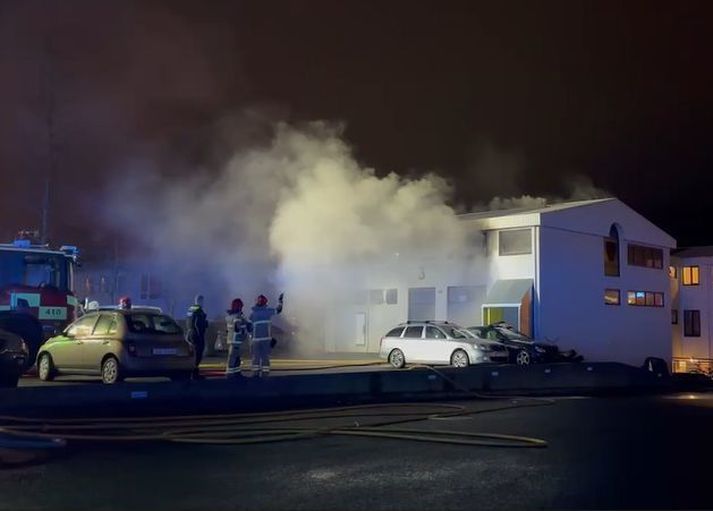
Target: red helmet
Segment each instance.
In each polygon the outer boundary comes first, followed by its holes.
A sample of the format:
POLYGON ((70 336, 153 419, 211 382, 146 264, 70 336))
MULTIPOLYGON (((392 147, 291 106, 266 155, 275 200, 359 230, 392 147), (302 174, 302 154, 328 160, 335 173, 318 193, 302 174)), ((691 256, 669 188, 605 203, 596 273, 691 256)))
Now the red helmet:
POLYGON ((130 309, 132 305, 131 300, 128 296, 122 296, 119 300, 119 307, 122 309, 130 309))
POLYGON ((266 296, 261 294, 261 295, 258 296, 256 300, 256 304, 259 306, 264 306, 268 304, 268 300, 266 296))
POLYGON ((242 300, 240 298, 236 298, 232 300, 230 310, 233 311, 237 311, 242 310, 244 305, 242 300))

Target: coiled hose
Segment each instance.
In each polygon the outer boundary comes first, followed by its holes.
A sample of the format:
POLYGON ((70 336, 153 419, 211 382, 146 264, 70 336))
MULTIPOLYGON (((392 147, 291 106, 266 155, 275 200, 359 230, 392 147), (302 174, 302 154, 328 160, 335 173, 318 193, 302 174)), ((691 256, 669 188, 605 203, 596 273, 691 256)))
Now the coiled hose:
POLYGON ((509 399, 510 404, 482 409, 470 409, 464 406, 451 404, 421 404, 411 403, 359 405, 346 407, 254 413, 196 415, 182 416, 46 419, 0 416, 0 432, 14 437, 32 439, 55 439, 78 442, 111 442, 164 441, 187 443, 242 445, 310 439, 332 435, 355 436, 485 447, 540 448, 548 446, 546 441, 532 437, 491 433, 474 433, 422 428, 394 428, 393 426, 430 420, 444 420, 524 407, 551 405, 554 401, 540 398, 517 398, 480 394, 464 387, 441 371, 429 366, 411 366, 430 370, 459 390, 463 398, 488 399, 509 399), (342 421, 335 424, 298 425, 309 421, 313 422, 342 421))

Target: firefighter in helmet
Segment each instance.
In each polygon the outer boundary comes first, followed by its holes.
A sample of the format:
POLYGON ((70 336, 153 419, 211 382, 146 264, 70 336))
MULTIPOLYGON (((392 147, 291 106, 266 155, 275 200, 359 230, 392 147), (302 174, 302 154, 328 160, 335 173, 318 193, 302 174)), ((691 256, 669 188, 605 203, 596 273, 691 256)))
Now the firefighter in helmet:
POLYGON ((243 313, 243 301, 239 298, 235 298, 231 303, 231 308, 227 311, 226 320, 226 337, 229 347, 228 359, 226 369, 226 378, 235 378, 240 376, 241 357, 240 354, 242 343, 247 340, 250 332, 252 332, 252 325, 243 313))
POLYGON ((196 295, 194 302, 188 309, 186 326, 187 327, 186 340, 193 345, 195 353, 195 366, 193 374, 194 379, 200 379, 199 366, 202 360, 205 347, 205 335, 208 328, 208 323, 206 314, 203 308, 204 297, 201 295, 196 295))
MULTIPOLYGON (((132 303, 130 297, 126 296, 122 296, 119 300, 119 309, 126 310, 131 309, 132 305, 132 303)), ((92 302, 91 301, 90 306, 92 302)))
POLYGON ((266 296, 262 295, 258 296, 249 318, 253 328, 252 348, 253 354, 253 369, 258 377, 269 375, 270 365, 270 353, 274 342, 271 333, 272 316, 282 313, 284 294, 280 294, 277 307, 274 308, 268 307, 268 300, 266 296))

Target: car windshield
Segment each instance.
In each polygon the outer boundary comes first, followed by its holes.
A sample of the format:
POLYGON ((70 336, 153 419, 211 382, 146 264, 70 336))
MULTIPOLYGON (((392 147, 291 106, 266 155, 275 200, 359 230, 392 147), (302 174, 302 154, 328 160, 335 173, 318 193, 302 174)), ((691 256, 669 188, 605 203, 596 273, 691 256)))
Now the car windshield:
POLYGON ((70 289, 70 275, 68 259, 64 255, 48 253, 30 253, 9 250, 0 252, 0 285, 24 285, 33 287, 50 286, 65 291, 70 289))
POLYGON ((462 333, 464 337, 469 338, 478 338, 476 334, 472 332, 467 329, 458 329, 457 331, 460 333, 462 333))
POLYGON ((532 339, 520 332, 514 330, 506 329, 508 328, 497 327, 496 330, 508 339, 511 340, 527 342, 532 342, 532 339))
POLYGON ((148 312, 134 313, 126 315, 127 324, 130 332, 135 333, 162 334, 180 334, 182 331, 172 318, 163 314, 156 314, 148 312))

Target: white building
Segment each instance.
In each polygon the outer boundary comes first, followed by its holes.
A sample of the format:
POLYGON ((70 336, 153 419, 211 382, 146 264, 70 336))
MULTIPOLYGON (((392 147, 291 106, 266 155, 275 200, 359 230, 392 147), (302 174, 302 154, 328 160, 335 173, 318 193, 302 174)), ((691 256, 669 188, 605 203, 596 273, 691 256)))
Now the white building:
POLYGON ((573 348, 590 360, 617 361, 640 365, 648 355, 671 360, 671 293, 668 271, 670 251, 677 244, 673 238, 617 199, 603 199, 558 204, 536 209, 503 210, 463 215, 461 219, 472 227, 474 248, 482 252, 467 273, 455 271, 446 263, 425 264, 408 273, 374 279, 369 282, 368 301, 352 308, 354 330, 345 332, 343 317, 326 330, 326 346, 330 352, 377 352, 381 336, 397 323, 410 319, 443 319, 470 326, 505 320, 538 339, 550 339, 566 349, 573 348))
POLYGON ((713 290, 713 246, 705 246, 682 249, 673 253, 670 267, 672 302, 671 320, 673 332, 673 370, 683 372, 698 369, 709 371, 713 366, 712 338, 713 290))
MULTIPOLYGON (((677 287, 677 281, 669 279, 669 264, 684 265, 697 266, 696 279, 713 273, 713 248, 701 259, 679 254, 679 262, 670 263, 670 250, 676 247, 674 239, 617 199, 602 199, 558 204, 536 209, 499 210, 460 216, 469 229, 471 257, 465 267, 444 257, 413 264, 385 263, 385 270, 368 275, 358 298, 349 305, 323 314, 327 319, 322 332, 310 332, 311 339, 331 353, 378 353, 380 338, 395 325, 409 319, 441 319, 472 327, 504 320, 536 338, 556 342, 562 349, 575 349, 590 361, 617 361, 639 365, 650 355, 670 361, 675 357, 711 358, 710 326, 706 319, 711 308, 711 286, 677 287), (698 327, 699 336, 681 336, 684 314, 698 327), (679 324, 671 337, 672 304, 676 296, 679 324)), ((135 303, 160 306, 180 318, 197 290, 207 295, 207 309, 219 317, 227 306, 229 288, 207 269, 196 277, 178 282, 159 272, 151 261, 134 261, 125 265, 86 265, 77 277, 78 296, 113 303, 123 294, 131 295, 135 303)))

